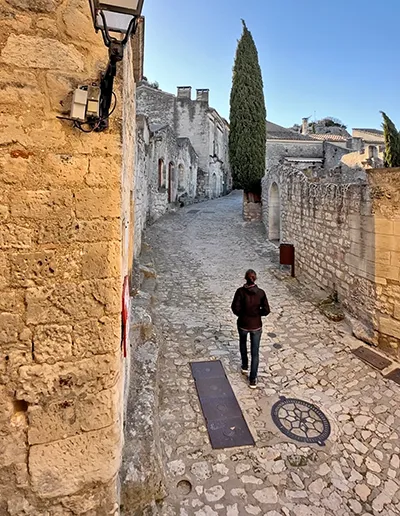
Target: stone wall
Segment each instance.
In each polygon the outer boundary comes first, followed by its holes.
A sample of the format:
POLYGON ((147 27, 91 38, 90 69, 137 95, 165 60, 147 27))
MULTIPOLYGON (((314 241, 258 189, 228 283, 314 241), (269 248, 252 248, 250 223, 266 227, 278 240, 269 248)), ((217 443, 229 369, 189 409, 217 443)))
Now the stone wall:
POLYGON ((332 183, 309 179, 304 173, 289 166, 281 165, 270 170, 263 182, 263 218, 269 238, 294 245, 296 260, 296 275, 300 281, 317 287, 327 294, 337 292, 347 312, 359 322, 356 333, 366 341, 397 354, 398 332, 399 302, 400 298, 398 253, 400 248, 396 236, 399 214, 397 206, 400 188, 400 171, 377 170, 368 172, 368 183, 332 183))
POLYGON ((374 252, 376 293, 377 291, 376 319, 375 324, 378 331, 379 346, 398 357, 400 356, 400 168, 395 169, 376 169, 367 171, 367 176, 372 202, 373 224, 373 233, 375 237, 374 252))
POLYGON ((197 192, 198 157, 191 144, 190 140, 186 138, 177 138, 175 132, 167 125, 151 133, 147 118, 141 114, 137 116, 137 149, 134 186, 135 208, 135 235, 134 256, 138 256, 141 249, 141 234, 147 225, 153 223, 168 211, 175 210, 177 206, 194 203, 197 192))
POLYGON ((0 241, 0 425, 0 514, 108 515, 118 511, 117 477, 120 464, 122 440, 122 360, 120 348, 121 277, 130 269, 128 256, 132 206, 125 200, 133 168, 129 165, 134 141, 134 87, 131 63, 125 62, 124 103, 119 80, 115 88, 119 107, 111 118, 109 131, 101 133, 82 134, 68 122, 56 119, 57 115, 68 115, 71 92, 79 85, 96 81, 108 58, 100 34, 95 35, 86 0, 40 1, 0 0, 2 34, 0 38, 1 85, 0 92, 0 214, 1 218, 0 241), (122 124, 122 105, 132 121, 127 125, 122 124), (121 209, 124 217, 125 233, 121 234, 121 209))

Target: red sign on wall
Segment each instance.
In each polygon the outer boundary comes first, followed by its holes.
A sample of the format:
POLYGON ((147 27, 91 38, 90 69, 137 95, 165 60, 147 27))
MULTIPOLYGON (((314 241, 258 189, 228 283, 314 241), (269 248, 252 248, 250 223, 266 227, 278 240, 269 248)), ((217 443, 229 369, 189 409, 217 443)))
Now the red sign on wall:
POLYGON ((129 281, 128 276, 125 276, 123 284, 122 295, 122 312, 121 323, 122 327, 121 336, 121 346, 123 350, 123 356, 126 357, 127 355, 127 340, 129 337, 129 322, 130 304, 129 281))

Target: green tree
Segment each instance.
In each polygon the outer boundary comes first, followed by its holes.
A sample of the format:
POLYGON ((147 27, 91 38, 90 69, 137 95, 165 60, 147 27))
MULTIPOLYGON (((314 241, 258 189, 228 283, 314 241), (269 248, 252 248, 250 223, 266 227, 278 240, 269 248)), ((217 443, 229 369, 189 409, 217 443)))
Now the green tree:
POLYGON ((389 117, 382 111, 381 112, 383 119, 382 127, 383 127, 385 143, 385 167, 400 167, 400 135, 395 125, 389 117))
POLYGON ((233 71, 233 78, 230 99, 230 118, 229 155, 234 188, 242 189, 247 193, 261 193, 261 180, 265 172, 266 142, 266 110, 263 89, 263 83, 261 71, 258 59, 258 53, 253 38, 243 19, 243 32, 237 47, 233 71))

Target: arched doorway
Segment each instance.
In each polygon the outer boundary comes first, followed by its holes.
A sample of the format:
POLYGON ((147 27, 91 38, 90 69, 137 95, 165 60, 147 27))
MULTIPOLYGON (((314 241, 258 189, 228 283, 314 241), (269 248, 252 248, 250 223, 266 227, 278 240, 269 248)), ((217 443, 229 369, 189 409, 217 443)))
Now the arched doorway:
POLYGON ((269 204, 268 202, 269 210, 269 240, 280 242, 280 198, 279 189, 278 185, 274 182, 271 186, 269 194, 269 204))
POLYGON ((215 173, 213 173, 211 183, 211 197, 213 198, 217 197, 217 178, 215 173))
POLYGON ((168 171, 168 200, 170 203, 175 201, 174 200, 175 178, 175 169, 174 165, 171 161, 169 164, 168 171))

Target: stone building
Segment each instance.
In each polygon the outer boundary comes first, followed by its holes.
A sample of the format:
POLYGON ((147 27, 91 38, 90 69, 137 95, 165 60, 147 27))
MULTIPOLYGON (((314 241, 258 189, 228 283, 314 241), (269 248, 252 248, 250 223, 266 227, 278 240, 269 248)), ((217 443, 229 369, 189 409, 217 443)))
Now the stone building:
POLYGON ((107 64, 107 51, 100 35, 94 32, 87 0, 68 0, 63 2, 0 0, 2 35, 0 41, 0 106, 0 292, 0 515, 42 515, 117 514, 119 505, 118 478, 122 448, 123 396, 125 360, 121 351, 121 299, 123 279, 129 276, 133 252, 133 190, 135 134, 135 81, 141 78, 143 43, 143 19, 139 24, 133 45, 127 44, 124 61, 118 65, 118 79, 114 87, 118 102, 106 132, 82 133, 57 115, 68 116, 71 93, 78 86, 96 81, 107 64))
MULTIPOLYGON (((357 152, 348 147, 348 142, 317 141, 322 148, 307 147, 305 142, 288 143, 283 141, 284 131, 275 131, 278 136, 274 143, 274 131, 267 141, 267 163, 266 174, 263 180, 263 218, 268 238, 272 241, 294 244, 297 276, 300 281, 317 288, 326 295, 336 293, 347 311, 356 336, 399 357, 400 333, 400 274, 399 256, 400 214, 398 209, 400 192, 400 171, 396 169, 378 169, 354 167, 345 165, 345 159, 361 153, 365 142, 357 152), (316 156, 323 158, 318 165, 316 156), (304 159, 310 160, 308 167, 304 159), (295 154, 301 158, 292 159, 295 154)), ((360 136, 356 132, 355 145, 360 136)))
POLYGON ((189 204, 195 201, 197 193, 198 156, 188 138, 178 138, 170 126, 158 124, 149 125, 147 117, 137 114, 136 174, 134 187, 135 207, 135 256, 139 254, 141 245, 141 235, 144 228, 178 205, 189 204))
MULTIPOLYGON (((228 145, 229 123, 219 115, 216 110, 209 106, 209 90, 196 90, 196 99, 192 101, 191 94, 192 87, 178 87, 176 96, 153 87, 143 81, 137 88, 137 105, 138 113, 147 117, 150 128, 160 128, 168 126, 177 139, 185 138, 189 140, 198 157, 197 182, 195 195, 197 200, 211 199, 228 193, 232 187, 232 182, 228 157, 228 145)), ((156 167, 159 159, 165 159, 161 154, 155 157, 156 167)), ((169 183, 168 169, 166 175, 167 190, 169 183)))

